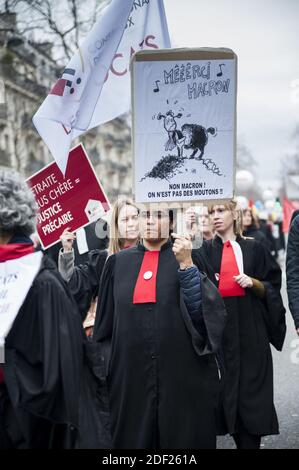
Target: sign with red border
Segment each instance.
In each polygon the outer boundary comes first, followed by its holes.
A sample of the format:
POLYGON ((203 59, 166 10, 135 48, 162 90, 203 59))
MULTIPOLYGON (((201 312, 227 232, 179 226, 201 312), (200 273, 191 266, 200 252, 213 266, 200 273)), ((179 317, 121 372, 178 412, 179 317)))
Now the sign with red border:
POLYGON ((59 239, 63 231, 67 228, 72 232, 97 220, 106 214, 110 209, 110 204, 102 186, 99 181, 85 150, 81 143, 70 151, 65 176, 61 172, 55 162, 50 164, 30 177, 27 181, 36 199, 39 209, 37 220, 37 231, 43 248, 46 249, 55 244, 59 239))

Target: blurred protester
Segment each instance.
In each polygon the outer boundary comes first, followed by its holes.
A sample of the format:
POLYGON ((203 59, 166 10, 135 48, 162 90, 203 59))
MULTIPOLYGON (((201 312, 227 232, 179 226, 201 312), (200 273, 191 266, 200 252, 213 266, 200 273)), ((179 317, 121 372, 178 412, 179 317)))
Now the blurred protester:
POLYGON ((288 238, 287 250, 286 265, 287 287, 289 306, 290 311, 293 317, 296 331, 299 337, 299 215, 295 213, 293 220, 291 221, 291 225, 288 238))
POLYGON ((260 227, 259 222, 257 218, 254 214, 251 208, 247 208, 243 210, 242 224, 243 222, 243 236, 253 238, 261 243, 268 248, 269 248, 267 240, 265 235, 260 229, 260 227))
POLYGON ((194 262, 204 271, 219 290, 224 300, 228 316, 228 320, 224 332, 221 353, 221 362, 225 371, 223 397, 219 415, 219 434, 231 433, 238 449, 259 449, 262 436, 278 433, 278 423, 273 400, 273 373, 271 352, 269 340, 278 350, 282 350, 285 334, 285 312, 280 294, 281 280, 281 270, 269 252, 259 241, 242 238, 242 211, 237 209, 236 203, 233 199, 230 203, 211 206, 210 212, 215 232, 214 240, 205 241, 199 250, 194 250, 194 262))
MULTIPOLYGON (((78 434, 79 422, 79 407, 80 385, 83 355, 84 336, 78 310, 53 262, 40 253, 37 275, 33 277, 31 287, 23 294, 25 298, 5 339, 5 361, 0 372, 0 448, 74 448, 78 434)), ((36 205, 33 194, 22 177, 17 172, 7 169, 0 169, 0 262, 9 264, 11 260, 23 260, 24 267, 25 258, 37 259, 30 236, 35 228, 36 205)))
POLYGON ((207 206, 201 205, 203 206, 199 206, 199 214, 194 207, 190 207, 186 210, 185 215, 185 221, 186 231, 191 238, 193 248, 199 248, 201 245, 203 240, 208 240, 213 237, 213 233, 207 206))
POLYGON ((213 237, 213 227, 211 222, 209 213, 208 208, 207 206, 202 206, 201 209, 200 213, 198 217, 199 223, 199 230, 201 231, 203 240, 211 240, 213 237))
POLYGON ((135 247, 110 256, 105 266, 100 289, 100 295, 93 339, 100 345, 106 365, 113 447, 120 449, 187 449, 216 448, 215 410, 219 391, 218 367, 215 359, 225 322, 226 315, 222 300, 214 286, 198 269, 192 262, 191 253, 192 246, 190 240, 173 234, 175 241, 173 246, 168 236, 173 228, 173 212, 166 210, 141 211, 140 218, 142 242, 135 247))
POLYGON ((198 230, 198 217, 196 211, 194 207, 189 207, 186 211, 184 215, 186 232, 190 237, 192 242, 194 242, 195 238, 199 235, 198 230))
POLYGON ((267 242, 268 248, 271 253, 275 258, 276 259, 278 255, 275 240, 272 231, 272 223, 271 219, 270 221, 266 212, 261 211, 259 214, 259 219, 260 229, 264 234, 266 238, 267 242))
POLYGON ((91 336, 95 317, 97 297, 99 290, 99 285, 101 276, 107 257, 122 250, 135 245, 138 241, 139 237, 139 229, 138 208, 130 199, 124 198, 119 198, 114 205, 111 219, 110 232, 110 237, 108 251, 102 247, 106 245, 107 236, 107 232, 104 227, 98 239, 98 249, 91 251, 88 257, 88 261, 75 267, 75 255, 73 247, 73 243, 76 236, 67 229, 63 232, 61 239, 63 248, 60 251, 58 264, 61 275, 68 283, 68 285, 77 303, 83 319, 87 336, 91 336))

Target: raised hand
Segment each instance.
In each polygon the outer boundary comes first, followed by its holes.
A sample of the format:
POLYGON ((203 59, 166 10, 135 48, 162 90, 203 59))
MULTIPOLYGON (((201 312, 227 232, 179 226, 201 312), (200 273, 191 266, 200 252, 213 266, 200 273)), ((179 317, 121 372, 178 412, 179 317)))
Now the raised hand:
POLYGON ((172 250, 177 260, 180 265, 180 269, 185 269, 189 267, 193 266, 192 255, 191 257, 192 247, 192 243, 190 237, 191 236, 180 236, 176 233, 172 233, 172 237, 175 239, 172 250))
POLYGON ((72 251, 73 243, 76 237, 75 234, 69 231, 69 228, 66 228, 63 232, 60 238, 64 251, 64 252, 68 252, 72 251))

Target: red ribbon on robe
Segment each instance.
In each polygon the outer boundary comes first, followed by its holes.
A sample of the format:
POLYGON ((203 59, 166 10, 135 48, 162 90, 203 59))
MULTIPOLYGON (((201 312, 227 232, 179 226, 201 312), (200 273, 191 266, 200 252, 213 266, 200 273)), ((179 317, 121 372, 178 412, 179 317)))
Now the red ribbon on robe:
POLYGON ((0 247, 0 262, 3 262, 19 258, 29 254, 32 254, 34 252, 34 248, 33 244, 25 243, 21 243, 23 244, 1 244, 0 247))
POLYGON ((236 281, 233 277, 240 274, 234 251, 232 244, 228 241, 223 244, 223 248, 221 264, 219 281, 219 285, 218 289, 222 297, 245 296, 245 291, 236 281))
MULTIPOLYGON (((0 262, 3 262, 15 259, 17 259, 26 255, 31 254, 34 252, 34 248, 33 244, 25 243, 21 243, 23 244, 1 244, 0 247, 0 262)), ((0 364, 0 384, 5 382, 4 381, 4 373, 2 368, 0 364)))
POLYGON ((135 287, 133 297, 133 304, 148 303, 156 303, 156 282, 158 267, 159 257, 160 251, 145 251, 144 256, 135 287), (150 279, 144 279, 144 274, 151 271, 152 275, 150 279))

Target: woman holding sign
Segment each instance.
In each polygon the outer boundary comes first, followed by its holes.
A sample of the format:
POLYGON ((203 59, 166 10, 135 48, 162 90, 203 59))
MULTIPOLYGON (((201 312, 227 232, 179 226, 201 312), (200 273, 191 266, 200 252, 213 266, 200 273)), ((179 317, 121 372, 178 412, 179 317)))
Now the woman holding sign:
POLYGON ((228 315, 228 319, 223 338, 221 357, 225 375, 222 403, 220 413, 219 434, 231 433, 239 449, 259 449, 262 435, 278 434, 278 423, 273 400, 273 371, 270 341, 278 350, 282 349, 285 333, 285 312, 280 294, 281 280, 281 270, 268 251, 260 242, 242 237, 242 212, 237 209, 235 201, 225 204, 212 206, 209 211, 215 232, 213 240, 205 241, 199 250, 194 250, 193 257, 217 287, 224 300, 228 315))
MULTIPOLYGON (((129 247, 135 246, 139 239, 139 211, 136 205, 128 198, 119 198, 114 205, 111 218, 109 243, 108 250, 99 249, 90 251, 88 262, 75 267, 73 243, 76 236, 67 229, 62 233, 61 240, 63 248, 60 251, 58 264, 59 270, 62 276, 68 283, 68 285, 76 301, 83 318, 85 327, 88 335, 92 332, 96 307, 96 298, 98 294, 100 279, 107 257, 129 247)), ((107 237, 107 233, 97 234, 101 238, 99 245, 103 238, 107 237)))
POLYGON ((223 302, 216 288, 193 264, 191 256, 192 245, 190 240, 172 233, 174 222, 173 210, 143 210, 140 215, 140 223, 142 242, 135 247, 110 256, 104 268, 100 287, 101 297, 99 302, 93 338, 101 353, 106 372, 113 447, 119 449, 200 449, 216 447, 215 411, 218 401, 220 385, 218 365, 215 359, 225 322, 226 314, 223 302), (170 232, 175 241, 172 245, 170 232))

